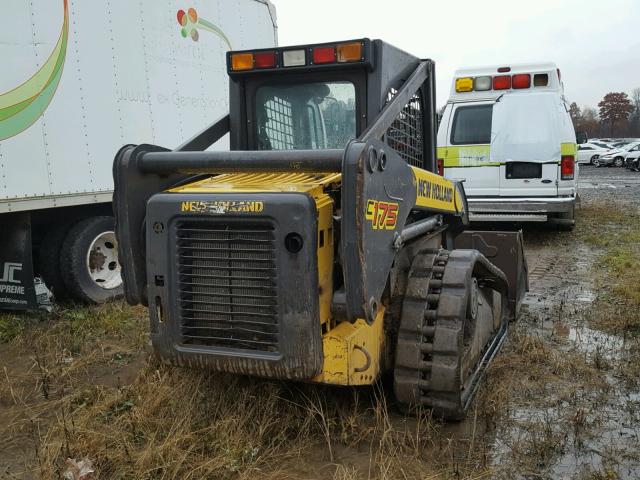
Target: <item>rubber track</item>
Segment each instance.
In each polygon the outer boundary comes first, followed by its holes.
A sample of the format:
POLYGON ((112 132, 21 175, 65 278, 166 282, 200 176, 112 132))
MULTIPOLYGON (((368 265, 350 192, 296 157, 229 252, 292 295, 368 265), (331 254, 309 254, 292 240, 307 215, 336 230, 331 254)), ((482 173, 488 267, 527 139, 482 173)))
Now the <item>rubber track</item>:
POLYGON ((502 329, 487 346, 475 368, 468 384, 471 390, 463 393, 460 369, 461 359, 464 354, 463 330, 466 319, 468 293, 463 275, 465 263, 469 263, 469 258, 457 256, 451 257, 447 250, 420 253, 415 258, 409 275, 399 330, 394 377, 396 399, 405 410, 424 405, 432 409, 434 416, 457 420, 462 419, 486 366, 500 346, 505 333, 502 329), (455 268, 460 275, 448 275, 448 281, 444 280, 444 272, 448 265, 455 268), (438 308, 442 302, 447 302, 442 307, 438 316, 438 308))

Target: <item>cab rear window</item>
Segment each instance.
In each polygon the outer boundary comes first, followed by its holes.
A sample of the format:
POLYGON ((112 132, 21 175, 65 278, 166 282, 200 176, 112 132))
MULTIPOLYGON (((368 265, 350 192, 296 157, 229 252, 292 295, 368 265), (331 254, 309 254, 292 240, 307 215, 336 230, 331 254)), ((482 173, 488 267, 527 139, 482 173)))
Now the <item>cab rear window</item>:
POLYGON ((493 105, 482 105, 459 107, 455 110, 451 135, 451 144, 455 145, 472 144, 489 144, 491 139, 491 130, 493 105))

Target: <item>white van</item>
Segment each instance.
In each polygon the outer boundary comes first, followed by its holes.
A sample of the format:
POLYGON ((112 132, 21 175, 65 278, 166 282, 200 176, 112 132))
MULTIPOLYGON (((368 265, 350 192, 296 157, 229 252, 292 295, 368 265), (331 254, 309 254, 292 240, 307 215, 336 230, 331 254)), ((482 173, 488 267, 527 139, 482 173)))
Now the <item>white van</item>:
POLYGON ((578 168, 576 160, 577 147, 575 134, 564 96, 559 69, 552 63, 532 64, 461 69, 455 73, 450 97, 443 113, 438 134, 438 166, 445 177, 464 181, 471 221, 553 222, 567 229, 574 226, 578 168))

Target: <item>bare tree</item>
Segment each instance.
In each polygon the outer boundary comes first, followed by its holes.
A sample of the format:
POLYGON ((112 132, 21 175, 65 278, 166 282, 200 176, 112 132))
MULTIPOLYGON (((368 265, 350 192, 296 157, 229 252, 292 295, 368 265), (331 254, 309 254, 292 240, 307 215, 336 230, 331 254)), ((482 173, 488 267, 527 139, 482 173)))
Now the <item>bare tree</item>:
POLYGON ((635 88, 632 90, 631 97, 632 103, 634 107, 636 112, 640 112, 640 86, 639 88, 635 88))

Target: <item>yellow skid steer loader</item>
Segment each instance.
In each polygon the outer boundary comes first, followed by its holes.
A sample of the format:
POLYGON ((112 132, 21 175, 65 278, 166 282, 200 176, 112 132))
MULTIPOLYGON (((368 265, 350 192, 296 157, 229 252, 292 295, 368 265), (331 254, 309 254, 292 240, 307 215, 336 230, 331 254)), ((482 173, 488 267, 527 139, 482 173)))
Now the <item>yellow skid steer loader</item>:
POLYGON ((485 368, 498 351, 528 287, 521 232, 469 232, 463 183, 448 181, 436 173, 435 63, 417 58, 380 40, 358 40, 227 53, 230 82, 230 112, 174 151, 152 145, 124 146, 116 156, 114 166, 117 237, 128 303, 149 306, 152 344, 157 355, 168 363, 246 375, 342 385, 371 385, 384 373, 393 374, 395 398, 401 407, 430 406, 436 415, 455 420, 463 417, 485 368), (206 150, 229 133, 231 151, 206 150))

